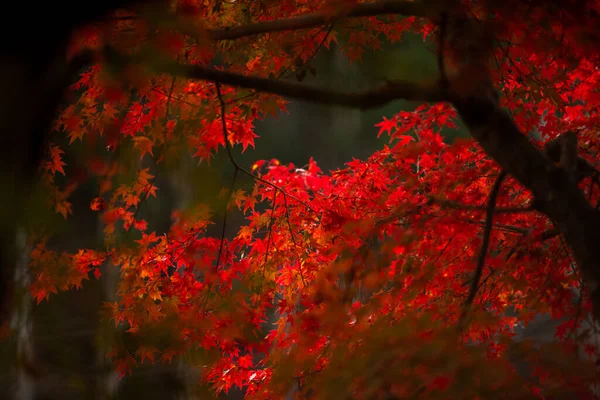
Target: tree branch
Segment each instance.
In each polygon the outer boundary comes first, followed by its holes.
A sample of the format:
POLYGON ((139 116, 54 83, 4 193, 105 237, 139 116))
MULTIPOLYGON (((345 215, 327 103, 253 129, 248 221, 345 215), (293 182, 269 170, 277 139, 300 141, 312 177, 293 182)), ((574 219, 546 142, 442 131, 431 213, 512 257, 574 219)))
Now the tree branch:
POLYGON ((241 166, 237 161, 233 155, 232 149, 228 137, 228 131, 226 123, 226 115, 225 117, 226 106, 221 92, 220 85, 216 83, 216 94, 220 104, 221 116, 222 130, 224 138, 224 144, 227 150, 228 157, 235 169, 236 175, 238 171, 243 173, 250 177, 257 182, 260 182, 273 188, 275 192, 279 191, 283 194, 284 198, 289 197, 301 204, 318 216, 319 214, 305 202, 290 194, 289 194, 280 187, 252 173, 241 166))
POLYGON ((598 175, 599 171, 591 165, 588 161, 583 158, 578 156, 577 132, 570 131, 564 133, 557 138, 547 143, 544 147, 544 151, 551 160, 558 164, 569 173, 572 177, 578 183, 585 178, 598 175))
MULTIPOLYGON (((326 24, 340 17, 336 15, 332 15, 325 13, 314 13, 282 19, 262 22, 227 28, 208 30, 210 39, 216 41, 237 39, 250 36, 269 33, 305 29, 316 27, 326 24)), ((382 0, 371 3, 365 3, 357 5, 341 16, 346 17, 362 17, 384 15, 401 15, 423 17, 436 17, 439 13, 434 6, 417 1, 393 0, 382 0)))
MULTIPOLYGON (((361 91, 347 92, 332 90, 290 81, 278 80, 240 74, 199 65, 192 65, 173 62, 160 62, 150 66, 154 71, 197 80, 204 80, 238 87, 254 89, 264 93, 269 93, 291 98, 310 101, 325 104, 366 109, 382 106, 392 101, 402 99, 410 101, 436 102, 450 100, 447 90, 432 82, 417 83, 403 80, 389 81, 377 87, 361 91)), ((107 61, 122 65, 133 63, 143 63, 144 57, 131 57, 118 53, 108 47, 104 52, 107 61)))
POLYGON ((493 225, 493 218, 496 200, 500 190, 502 182, 507 173, 503 170, 497 178, 490 192, 486 213, 486 219, 483 234, 482 242, 473 279, 472 279, 468 295, 463 307, 463 310, 460 318, 459 327, 461 331, 464 326, 465 318, 474 300, 482 273, 489 245, 491 233, 493 225))
MULTIPOLYGON (((453 201, 452 200, 440 199, 434 197, 430 197, 431 201, 443 207, 444 207, 462 210, 487 210, 487 205, 473 205, 465 204, 453 201)), ((495 213, 524 213, 536 211, 531 207, 496 207, 494 210, 495 213)))
POLYGON ((508 115, 489 100, 484 98, 469 97, 464 99, 456 99, 453 103, 472 135, 480 144, 486 153, 524 186, 533 192, 537 209, 549 216, 563 235, 571 248, 590 294, 596 315, 600 316, 600 235, 599 229, 600 219, 597 212, 590 204, 566 171, 558 166, 545 154, 539 150, 522 134, 508 115))

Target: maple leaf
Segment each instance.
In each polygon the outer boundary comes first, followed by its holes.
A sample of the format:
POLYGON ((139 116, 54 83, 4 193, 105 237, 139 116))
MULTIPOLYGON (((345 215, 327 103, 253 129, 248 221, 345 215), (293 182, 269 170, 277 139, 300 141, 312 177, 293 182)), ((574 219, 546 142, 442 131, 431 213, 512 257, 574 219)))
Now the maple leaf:
POLYGON ((161 357, 161 361, 171 363, 174 357, 178 355, 178 352, 174 349, 168 349, 164 351, 163 350, 161 357))
POLYGON ((132 369, 137 366, 137 362, 134 357, 128 354, 128 355, 122 358, 118 358, 115 360, 116 366, 116 370, 119 374, 119 378, 122 379, 125 375, 130 374, 132 369))
POLYGON ((389 135, 391 135, 392 130, 395 130, 397 125, 395 118, 389 119, 385 117, 383 117, 383 121, 379 122, 380 123, 375 124, 375 126, 380 128, 377 136, 380 137, 382 133, 386 133, 389 135))
POLYGON ((149 185, 149 180, 155 177, 149 173, 149 168, 145 168, 138 171, 138 181, 141 185, 145 186, 149 185))
POLYGON ((74 141, 79 140, 83 140, 83 139, 85 135, 85 131, 81 128, 77 128, 77 129, 70 130, 68 134, 69 140, 69 144, 72 144, 74 141))
POLYGON ((233 136, 234 141, 242 144, 242 152, 245 152, 248 146, 254 147, 254 139, 258 137, 253 131, 249 124, 239 124, 234 131, 233 136))
POLYGON ((90 204, 90 209, 96 211, 104 211, 106 208, 106 204, 105 200, 101 197, 95 197, 90 204))
POLYGON ((397 139, 399 139, 398 145, 401 146, 405 146, 411 142, 415 140, 414 139, 412 136, 404 135, 399 135, 401 136, 396 136, 397 139))
POLYGON ((139 195, 135 194, 136 193, 127 192, 123 197, 124 202, 127 207, 133 207, 137 206, 140 202, 141 199, 140 199, 139 195))
POLYGON ((156 236, 155 232, 153 232, 149 234, 142 233, 142 238, 135 241, 138 243, 143 247, 146 248, 151 244, 159 240, 160 240, 160 238, 156 236))
POLYGON ((232 202, 240 209, 242 208, 242 204, 245 202, 246 198, 246 192, 242 189, 238 189, 232 193, 230 197, 232 202))
POLYGON ((147 222, 144 220, 135 220, 133 223, 134 228, 138 230, 139 231, 143 231, 147 230, 148 226, 147 222))
POLYGON ((146 188, 146 190, 147 196, 151 196, 155 198, 157 197, 156 191, 159 189, 156 186, 152 185, 148 185, 146 188))
POLYGON ((72 214, 72 204, 65 200, 61 200, 63 201, 58 201, 55 205, 55 211, 63 216, 64 219, 67 219, 67 215, 72 214))
POLYGON ((238 238, 244 241, 249 242, 252 238, 254 229, 250 226, 242 226, 236 238, 238 238))
POLYGON ((261 60, 261 56, 258 56, 248 61, 246 64, 247 69, 251 71, 255 68, 260 61, 261 60))
POLYGON ((156 348, 152 347, 139 346, 137 353, 141 359, 141 363, 144 363, 145 359, 148 359, 153 365, 155 361, 154 358, 154 353, 157 353, 158 351, 156 348))
POLYGON ((242 368, 250 368, 254 365, 251 355, 247 354, 249 355, 240 356, 237 361, 237 364, 242 368))
POLYGON ((249 211, 254 211, 256 205, 258 201, 257 200, 254 196, 248 196, 244 199, 243 204, 243 210, 245 214, 249 211))
POLYGON ((67 165, 62 160, 62 155, 64 152, 58 146, 54 145, 50 145, 50 150, 49 148, 50 156, 50 160, 47 164, 50 171, 54 176, 58 172, 64 175, 65 173, 63 166, 67 165))
POLYGON ((153 155, 152 150, 153 144, 154 144, 152 140, 147 137, 141 136, 137 136, 132 138, 134 142, 134 146, 139 149, 141 154, 140 159, 143 159, 146 153, 153 155))

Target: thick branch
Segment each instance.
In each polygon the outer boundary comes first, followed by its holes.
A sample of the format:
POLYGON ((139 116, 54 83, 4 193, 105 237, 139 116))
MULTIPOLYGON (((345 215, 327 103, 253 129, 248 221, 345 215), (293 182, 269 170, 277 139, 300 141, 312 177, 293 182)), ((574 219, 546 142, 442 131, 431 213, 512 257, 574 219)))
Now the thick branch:
POLYGON ((587 177, 593 176, 598 174, 598 171, 588 162, 583 158, 578 156, 577 136, 577 132, 566 132, 554 140, 550 141, 544 146, 544 150, 547 156, 554 162, 559 164, 562 168, 567 170, 572 176, 578 182, 587 177))
MULTIPOLYGON (((296 30, 311 28, 326 24, 338 18, 338 16, 324 13, 314 13, 283 19, 262 22, 240 26, 211 30, 208 31, 210 39, 218 41, 221 40, 231 40, 266 33, 296 30)), ((436 17, 439 13, 434 6, 419 2, 396 0, 381 0, 376 2, 357 5, 348 12, 344 13, 343 17, 361 17, 383 15, 402 15, 424 17, 436 17)))
MULTIPOLYGON (((365 109, 378 107, 398 99, 403 99, 413 101, 444 101, 446 94, 435 85, 423 83, 423 84, 406 81, 391 81, 369 90, 353 92, 345 92, 326 89, 289 81, 277 80, 242 75, 200 66, 184 65, 178 65, 171 72, 193 79, 202 79, 245 88, 255 89, 262 92, 276 94, 281 96, 327 104, 365 109)), ((163 72, 170 72, 168 68, 163 72)))
MULTIPOLYGON (((291 98, 305 100, 325 104, 365 109, 379 107, 392 101, 402 99, 412 101, 419 101, 436 102, 448 100, 448 92, 436 84, 427 82, 419 83, 399 80, 387 82, 377 87, 362 91, 350 92, 337 91, 290 81, 278 80, 229 72, 199 65, 182 64, 173 62, 162 62, 151 66, 155 71, 185 77, 189 79, 204 80, 238 87, 254 89, 264 93, 269 93, 291 98)), ((114 62, 122 65, 132 62, 144 62, 140 59, 135 60, 129 57, 107 49, 105 55, 109 62, 114 62)))
POLYGON ((453 102, 472 135, 480 144, 489 156, 496 160, 498 164, 532 192, 536 200, 535 204, 538 209, 548 215, 562 233, 572 250, 591 296, 596 314, 600 311, 600 238, 599 230, 600 222, 598 215, 566 171, 558 166, 547 156, 530 143, 526 136, 522 134, 507 114, 487 99, 470 97, 465 99, 460 99, 453 102))

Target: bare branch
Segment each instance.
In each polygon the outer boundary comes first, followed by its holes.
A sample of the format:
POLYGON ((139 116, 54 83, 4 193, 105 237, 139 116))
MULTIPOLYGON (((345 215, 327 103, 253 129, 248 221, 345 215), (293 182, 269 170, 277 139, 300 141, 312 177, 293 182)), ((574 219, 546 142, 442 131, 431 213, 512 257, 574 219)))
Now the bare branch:
POLYGON ((229 159, 235 169, 235 172, 242 172, 256 181, 263 183, 282 193, 284 197, 289 197, 304 206, 319 217, 319 214, 311 207, 307 203, 288 193, 278 186, 252 173, 241 166, 234 157, 231 148, 231 144, 228 139, 228 131, 226 126, 225 113, 225 103, 220 89, 220 85, 216 84, 216 90, 217 96, 220 104, 222 129, 229 159))

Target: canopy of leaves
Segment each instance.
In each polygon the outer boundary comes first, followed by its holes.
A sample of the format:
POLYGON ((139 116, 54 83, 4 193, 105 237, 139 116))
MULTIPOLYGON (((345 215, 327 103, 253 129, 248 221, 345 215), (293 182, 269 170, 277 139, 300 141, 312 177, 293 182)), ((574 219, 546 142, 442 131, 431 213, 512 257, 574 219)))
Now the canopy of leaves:
POLYGON ((474 84, 492 82, 513 125, 537 152, 567 132, 577 132, 579 163, 587 167, 574 182, 592 210, 599 203, 600 187, 596 170, 598 151, 600 1, 467 1, 247 0, 175 0, 116 10, 100 22, 82 28, 73 36, 68 55, 73 61, 84 54, 92 59, 73 83, 57 117, 41 170, 41 184, 50 208, 68 220, 73 211, 68 197, 87 179, 96 183, 96 195, 88 200, 104 225, 104 245, 67 254, 50 246, 52 226, 37 227, 31 236, 32 295, 39 303, 60 290, 78 288, 101 275, 101 267, 108 264, 120 271, 117 302, 107 304, 103 317, 126 329, 136 346, 115 345, 110 354, 122 376, 142 362, 169 362, 183 357, 200 369, 199 380, 210 384, 216 394, 239 386, 248 398, 277 399, 295 390, 298 398, 507 398, 544 398, 566 392, 587 398, 598 378, 594 367, 597 347, 587 344, 583 355, 578 344, 587 342, 594 329, 580 329, 591 317, 593 302, 584 292, 584 254, 550 198, 541 198, 535 162, 502 150, 494 134, 472 129, 479 121, 466 111, 468 99, 489 94, 474 84), (389 137, 389 144, 363 160, 355 159, 337 171, 322 171, 313 159, 302 167, 275 160, 258 160, 251 166, 239 165, 234 150, 250 151, 261 143, 254 130, 255 121, 285 110, 286 100, 280 96, 362 108, 375 107, 396 99, 423 101, 413 110, 383 116, 372 133, 389 137), (440 82, 409 83, 392 80, 365 92, 340 93, 302 84, 305 75, 318 73, 311 63, 318 51, 335 43, 350 60, 359 63, 363 53, 400 40, 408 33, 417 33, 439 59, 440 82), (221 204, 194 204, 173 214, 171 230, 157 233, 140 215, 140 208, 162 194, 156 180, 158 167, 175 165, 182 157, 209 164, 218 152, 226 153, 234 179, 222 190, 221 204), (555 343, 542 347, 515 338, 515 331, 543 313, 559 320, 555 343), (445 143, 440 130, 456 128, 458 110, 475 138, 445 143), (242 227, 226 224, 232 212, 246 216, 242 227), (516 372, 514 358, 527 361, 528 373, 516 372), (464 32, 456 21, 475 21, 478 27, 464 32), (492 38, 482 51, 481 38, 492 38))

